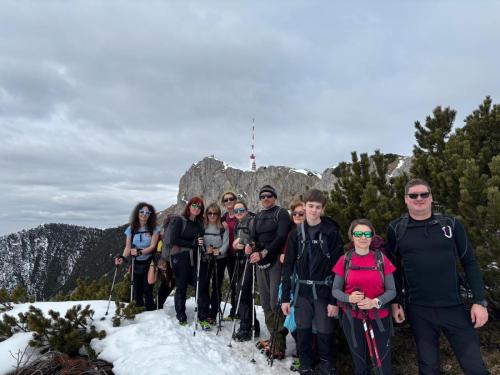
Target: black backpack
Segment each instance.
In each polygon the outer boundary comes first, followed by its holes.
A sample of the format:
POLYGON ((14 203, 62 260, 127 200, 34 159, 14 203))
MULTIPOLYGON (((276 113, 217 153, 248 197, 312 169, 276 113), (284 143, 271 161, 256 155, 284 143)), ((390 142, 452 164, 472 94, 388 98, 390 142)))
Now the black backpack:
POLYGON ((172 242, 172 233, 173 223, 177 220, 182 220, 182 225, 181 234, 185 230, 187 223, 187 219, 182 215, 173 214, 169 214, 164 220, 163 227, 163 246, 161 252, 161 259, 170 261, 170 257, 173 245, 172 242))

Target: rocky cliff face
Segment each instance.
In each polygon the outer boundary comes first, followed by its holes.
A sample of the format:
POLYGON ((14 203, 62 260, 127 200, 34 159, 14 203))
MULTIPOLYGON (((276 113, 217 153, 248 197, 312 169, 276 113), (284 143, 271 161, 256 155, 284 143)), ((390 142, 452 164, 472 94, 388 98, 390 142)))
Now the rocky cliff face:
POLYGON ((286 167, 279 166, 261 167, 255 172, 245 171, 233 168, 214 158, 208 157, 192 166, 182 177, 179 184, 179 190, 176 208, 182 209, 187 201, 193 196, 197 195, 203 197, 207 204, 211 202, 220 202, 221 193, 229 190, 237 193, 249 206, 252 211, 258 207, 258 196, 259 188, 266 184, 270 184, 277 190, 279 203, 287 205, 293 198, 297 198, 306 189, 315 186, 321 179, 318 175, 311 172, 299 171, 286 167))
MULTIPOLYGON (((329 193, 337 180, 334 168, 327 168, 323 173, 294 169, 289 167, 279 166, 260 167, 254 172, 236 169, 212 157, 207 157, 197 163, 193 164, 185 174, 181 177, 176 205, 168 208, 165 212, 180 212, 184 207, 186 202, 193 196, 202 196, 206 203, 216 202, 220 203, 221 194, 225 191, 233 191, 248 204, 250 210, 255 211, 259 208, 258 194, 260 187, 266 184, 272 185, 278 191, 278 204, 287 208, 293 200, 300 198, 305 191, 311 188, 316 188, 329 193)), ((411 164, 411 157, 395 157, 395 161, 390 166, 389 176, 395 176, 408 171, 411 164)))

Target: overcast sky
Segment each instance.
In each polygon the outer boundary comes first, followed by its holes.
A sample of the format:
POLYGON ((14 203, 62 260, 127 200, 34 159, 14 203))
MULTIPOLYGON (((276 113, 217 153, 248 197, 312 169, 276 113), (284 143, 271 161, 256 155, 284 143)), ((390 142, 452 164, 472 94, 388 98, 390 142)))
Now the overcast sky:
POLYGON ((456 126, 490 94, 495 104, 500 101, 500 1, 394 1, 390 2, 292 1, 184 1, 145 2, 107 1, 1 1, 0 17, 0 235, 51 222, 60 222, 104 228, 125 223, 135 202, 145 199, 161 210, 175 202, 179 177, 195 162, 210 154, 236 167, 248 168, 252 121, 255 117, 257 165, 283 165, 320 171, 349 158, 352 150, 370 153, 379 148, 384 152, 411 155, 415 120, 424 120, 437 104, 458 110, 456 126))

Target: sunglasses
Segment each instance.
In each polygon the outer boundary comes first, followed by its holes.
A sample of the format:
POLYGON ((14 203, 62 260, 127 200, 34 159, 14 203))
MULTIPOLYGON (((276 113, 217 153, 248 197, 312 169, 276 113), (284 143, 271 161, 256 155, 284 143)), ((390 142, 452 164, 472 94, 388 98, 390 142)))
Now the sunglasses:
POLYGON ((203 206, 200 204, 193 203, 192 205, 191 203, 191 208, 195 209, 199 209, 201 210, 203 206))
POLYGON ((360 231, 354 231, 353 230, 352 235, 357 238, 361 238, 363 235, 368 239, 373 237, 373 232, 371 231, 364 231, 366 232, 360 231))
POLYGON ((305 214, 302 212, 294 212, 293 211, 292 216, 296 217, 294 216, 299 217, 303 217, 305 214))
POLYGON ((425 193, 408 193, 407 195, 410 199, 414 200, 418 198, 419 197, 423 199, 427 199, 430 195, 432 193, 428 192, 423 192, 425 193))
POLYGON ((151 212, 147 210, 139 210, 139 214, 145 216, 150 216, 151 212))
POLYGON ((227 198, 223 199, 223 201, 224 203, 231 202, 237 199, 233 197, 229 197, 231 198, 227 198))
POLYGON ((207 212, 207 215, 216 216, 218 216, 218 213, 216 212, 207 212))
POLYGON ((243 207, 237 209, 233 209, 233 213, 235 214, 239 213, 243 213, 247 210, 243 207))
POLYGON ((271 194, 263 194, 259 196, 260 200, 269 199, 273 198, 273 195, 271 194))

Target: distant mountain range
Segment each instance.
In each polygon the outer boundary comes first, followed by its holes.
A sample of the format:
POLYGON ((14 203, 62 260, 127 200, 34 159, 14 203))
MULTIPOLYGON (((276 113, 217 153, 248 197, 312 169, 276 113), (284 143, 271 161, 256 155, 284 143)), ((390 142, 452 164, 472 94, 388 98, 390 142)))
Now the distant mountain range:
MULTIPOLYGON (((33 229, 26 230, 0 237, 0 286, 10 290, 20 283, 25 286, 30 294, 41 300, 49 298, 60 291, 67 292, 75 288, 77 278, 93 280, 113 270, 113 258, 122 251, 124 244, 123 231, 127 225, 103 230, 63 224, 45 224, 33 229)), ((177 203, 159 213, 159 223, 167 213, 180 212, 189 198, 195 195, 202 196, 207 203, 220 201, 221 192, 229 190, 234 191, 248 203, 250 209, 256 211, 258 207, 258 190, 262 185, 271 184, 277 191, 280 206, 288 207, 293 198, 298 198, 308 188, 317 188, 324 191, 331 191, 337 178, 337 168, 328 168, 322 173, 281 166, 260 167, 256 172, 244 171, 232 167, 212 157, 208 157, 192 165, 180 179, 177 203)), ((394 155, 385 155, 390 161, 389 176, 395 176, 408 171, 411 163, 411 158, 394 155)))

